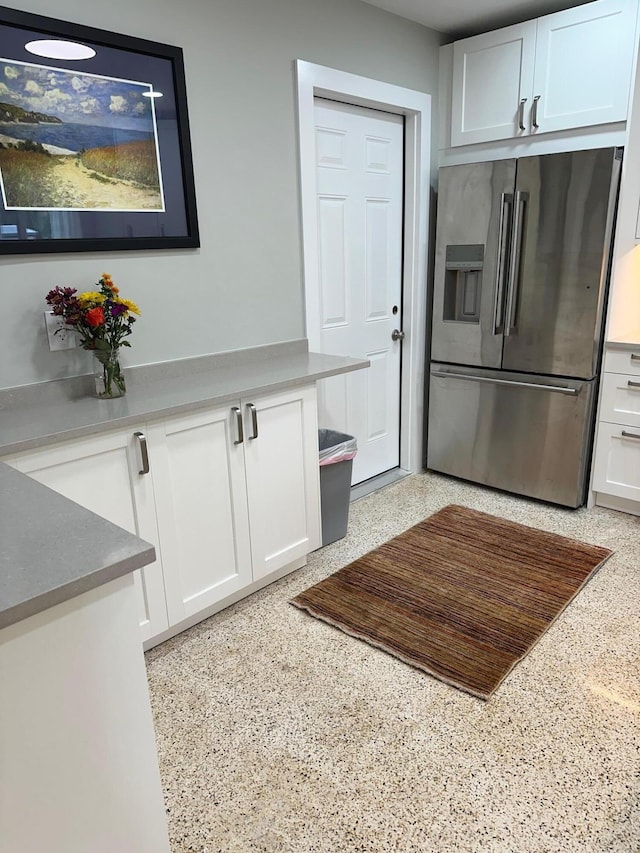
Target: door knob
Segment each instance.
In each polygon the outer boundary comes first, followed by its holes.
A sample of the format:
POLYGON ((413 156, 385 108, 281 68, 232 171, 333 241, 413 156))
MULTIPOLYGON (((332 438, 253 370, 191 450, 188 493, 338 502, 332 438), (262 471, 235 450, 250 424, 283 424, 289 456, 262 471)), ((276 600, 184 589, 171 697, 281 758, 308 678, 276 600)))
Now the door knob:
POLYGON ((397 329, 394 329, 392 332, 391 337, 393 341, 404 340, 405 336, 404 332, 397 329))

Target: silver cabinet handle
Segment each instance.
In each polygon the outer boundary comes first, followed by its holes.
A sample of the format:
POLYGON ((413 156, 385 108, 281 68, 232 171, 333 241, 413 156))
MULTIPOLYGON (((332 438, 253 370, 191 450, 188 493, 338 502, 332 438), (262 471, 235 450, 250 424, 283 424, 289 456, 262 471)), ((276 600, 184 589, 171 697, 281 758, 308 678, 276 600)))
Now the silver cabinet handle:
POLYGON ((523 382, 475 375, 450 372, 440 372, 433 370, 432 375, 439 378, 449 378, 469 380, 484 383, 534 389, 560 393, 577 396, 579 389, 568 386, 560 386, 523 382))
POLYGON ((638 440, 640 440, 640 435, 636 434, 630 433, 622 429, 621 434, 621 435, 626 438, 630 438, 638 440))
POLYGON ((632 353, 631 353, 630 357, 632 361, 640 361, 640 354, 632 353))
POLYGON ((140 476, 150 473, 150 467, 147 442, 146 435, 142 432, 138 431, 133 434, 138 440, 141 456, 142 467, 139 471, 140 476))
POLYGON ((632 388, 640 388, 640 382, 636 382, 629 380, 628 379, 627 385, 632 388))
POLYGON ((241 411, 239 407, 233 407, 231 410, 235 416, 236 420, 236 424, 237 438, 234 442, 234 445, 238 445, 244 442, 244 433, 242 415, 241 411))
POLYGON ((538 129, 539 125, 537 121, 538 105, 541 95, 536 95, 533 100, 532 111, 531 116, 532 126, 534 129, 538 129))
POLYGON ((528 98, 524 98, 520 100, 518 110, 518 124, 520 129, 524 131, 526 128, 524 122, 524 109, 527 99, 528 98))
POLYGON ((256 407, 250 403, 246 405, 246 407, 251 415, 252 431, 252 435, 249 436, 249 440, 253 440, 258 438, 258 429, 257 412, 256 407))
POLYGON ((494 304, 493 335, 503 332, 503 321, 504 285, 507 239, 506 234, 509 218, 508 214, 513 200, 512 193, 502 193, 500 204, 500 213, 498 229, 498 243, 495 280, 494 287, 495 297, 494 304))
POLYGON ((405 332, 395 329, 392 332, 391 337, 393 341, 400 341, 404 340, 405 336, 405 332))
POLYGON ((527 192, 516 191, 514 199, 514 211, 509 272, 509 287, 508 292, 504 335, 509 336, 515 330, 519 283, 519 273, 523 236, 523 223, 525 206, 529 196, 527 192))

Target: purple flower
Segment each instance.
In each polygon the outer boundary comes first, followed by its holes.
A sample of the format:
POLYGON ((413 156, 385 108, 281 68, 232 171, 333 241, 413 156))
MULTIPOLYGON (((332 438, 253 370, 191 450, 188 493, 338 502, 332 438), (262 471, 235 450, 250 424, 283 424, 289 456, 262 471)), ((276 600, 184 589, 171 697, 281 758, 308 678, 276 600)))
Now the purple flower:
POLYGON ((112 304, 110 309, 110 313, 112 317, 117 317, 126 312, 128 307, 119 303, 112 304))

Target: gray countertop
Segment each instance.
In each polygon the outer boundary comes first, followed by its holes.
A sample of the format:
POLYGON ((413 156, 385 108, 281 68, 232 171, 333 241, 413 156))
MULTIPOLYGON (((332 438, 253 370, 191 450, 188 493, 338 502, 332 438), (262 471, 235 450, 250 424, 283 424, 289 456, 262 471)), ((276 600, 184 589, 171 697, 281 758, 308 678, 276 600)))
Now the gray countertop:
POLYGON ((622 339, 607 340, 605 344, 606 349, 611 350, 621 350, 623 351, 640 350, 640 334, 637 335, 622 339))
POLYGON ((153 546, 74 503, 8 466, 0 462, 0 629, 20 621, 153 562, 155 555, 153 546))
POLYGON ((92 396, 92 375, 59 380, 0 391, 0 456, 5 456, 118 427, 130 426, 144 421, 216 405, 223 405, 231 401, 310 383, 322 378, 368 367, 368 360, 307 352, 307 342, 300 340, 269 346, 140 367, 126 370, 127 394, 121 399, 101 400, 92 396))

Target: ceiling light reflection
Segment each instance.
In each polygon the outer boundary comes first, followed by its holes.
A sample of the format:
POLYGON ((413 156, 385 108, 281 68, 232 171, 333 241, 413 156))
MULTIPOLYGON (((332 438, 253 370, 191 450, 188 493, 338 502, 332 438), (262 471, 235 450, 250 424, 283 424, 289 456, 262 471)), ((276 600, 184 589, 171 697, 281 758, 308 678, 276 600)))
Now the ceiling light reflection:
POLYGON ((91 58, 96 55, 96 51, 86 45, 72 41, 54 40, 35 40, 25 44, 25 49, 31 53, 40 56, 53 59, 76 60, 82 60, 91 58))

